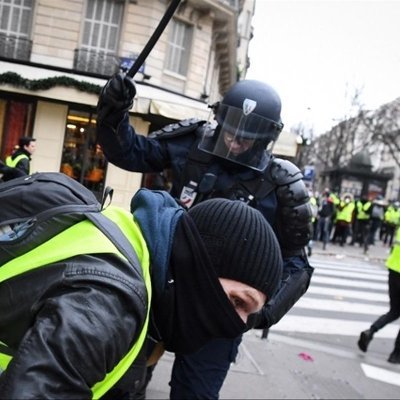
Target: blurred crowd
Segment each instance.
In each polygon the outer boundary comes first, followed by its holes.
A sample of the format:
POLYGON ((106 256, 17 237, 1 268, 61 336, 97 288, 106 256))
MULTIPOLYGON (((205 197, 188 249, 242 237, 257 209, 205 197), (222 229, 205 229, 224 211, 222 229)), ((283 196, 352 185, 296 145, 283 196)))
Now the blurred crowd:
POLYGON ((357 245, 363 248, 364 254, 368 254, 368 249, 370 245, 374 245, 377 241, 382 241, 385 246, 392 247, 396 229, 400 224, 400 202, 396 200, 390 201, 385 200, 379 195, 373 198, 363 196, 356 198, 350 193, 345 193, 340 196, 326 188, 321 194, 315 193, 310 193, 311 204, 313 209, 313 232, 312 239, 308 245, 308 255, 311 257, 313 242, 318 241, 322 242, 322 247, 325 251, 329 243, 335 243, 341 246, 350 245, 354 246, 357 245))

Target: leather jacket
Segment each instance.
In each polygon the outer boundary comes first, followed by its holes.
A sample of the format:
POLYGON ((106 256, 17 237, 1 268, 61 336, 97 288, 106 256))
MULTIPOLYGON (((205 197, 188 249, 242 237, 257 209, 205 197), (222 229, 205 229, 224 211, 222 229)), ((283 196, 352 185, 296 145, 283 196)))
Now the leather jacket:
MULTIPOLYGON (((0 340, 7 343, 12 350, 18 350, 13 361, 0 378, 0 392, 2 398, 70 399, 75 398, 83 399, 92 397, 91 387, 104 378, 104 370, 110 370, 126 353, 139 334, 146 315, 146 308, 139 294, 143 291, 143 279, 119 257, 110 254, 81 255, 24 274, 0 284, 0 340)), ((102 398, 119 397, 128 390, 136 380, 136 366, 132 366, 121 380, 102 398)))

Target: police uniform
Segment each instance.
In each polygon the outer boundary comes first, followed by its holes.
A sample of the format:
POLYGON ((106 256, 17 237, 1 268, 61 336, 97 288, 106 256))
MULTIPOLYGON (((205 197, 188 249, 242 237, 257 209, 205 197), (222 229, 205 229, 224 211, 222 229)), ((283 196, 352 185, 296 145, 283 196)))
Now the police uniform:
MULTIPOLYGON (((289 161, 271 157, 268 168, 262 172, 226 164, 228 162, 209 155, 198 149, 205 121, 188 120, 169 126, 162 130, 151 134, 149 138, 134 133, 133 127, 129 125, 128 116, 119 123, 117 132, 107 125, 98 130, 100 143, 108 160, 120 168, 138 172, 156 172, 168 168, 172 168, 173 178, 172 195, 180 200, 183 205, 190 206, 209 197, 222 197, 241 200, 260 210, 273 227, 280 243, 285 263, 285 275, 283 280, 287 289, 282 291, 272 307, 265 307, 265 315, 268 323, 264 325, 260 323, 257 327, 262 328, 277 322, 307 289, 312 271, 303 250, 310 238, 311 209, 308 200, 308 194, 303 182, 301 173, 297 167, 289 161), (208 173, 217 177, 212 189, 207 193, 200 193, 193 188, 201 187, 202 178, 208 173), (285 292, 291 294, 286 298, 285 292)), ((227 361, 231 362, 235 352, 232 347, 237 349, 240 339, 233 345, 229 343, 227 352, 231 355, 227 361)), ((179 368, 174 367, 177 374, 179 368)))
MULTIPOLYGON (((284 260, 284 270, 281 286, 277 293, 249 323, 250 327, 266 328, 279 321, 308 288, 313 269, 309 264, 305 252, 305 247, 311 238, 311 208, 301 172, 292 162, 274 157, 265 150, 267 144, 276 140, 283 125, 280 120, 280 98, 270 86, 257 81, 238 81, 227 93, 222 101, 212 107, 217 124, 195 119, 188 119, 168 126, 146 137, 136 134, 129 122, 127 111, 131 105, 129 95, 123 103, 118 93, 134 92, 131 81, 117 76, 106 85, 99 99, 97 133, 99 142, 108 161, 123 169, 141 173, 160 172, 167 168, 172 171, 172 183, 171 194, 188 208, 209 198, 220 197, 240 200, 259 210, 271 225, 276 233, 284 260), (232 141, 254 147, 238 156, 227 150, 222 141, 225 135, 232 141), (108 111, 114 104, 116 109, 112 113, 108 111)), ((171 398, 216 398, 239 346, 241 337, 231 340, 214 340, 202 348, 200 352, 187 356, 176 356, 171 379, 171 398)))

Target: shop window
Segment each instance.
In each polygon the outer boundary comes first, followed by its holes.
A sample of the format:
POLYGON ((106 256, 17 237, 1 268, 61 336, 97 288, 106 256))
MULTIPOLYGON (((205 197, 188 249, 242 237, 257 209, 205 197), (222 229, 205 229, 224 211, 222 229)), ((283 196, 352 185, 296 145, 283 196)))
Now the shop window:
POLYGON ((13 150, 22 136, 32 136, 33 124, 33 119, 35 103, 27 101, 21 101, 17 98, 13 99, 0 99, 0 159, 3 160, 14 151, 13 150))
POLYGON ((91 113, 75 110, 70 110, 67 117, 66 127, 60 171, 76 180, 94 192, 97 198, 100 199, 104 189, 106 166, 106 160, 100 147, 96 142, 96 121, 91 113))

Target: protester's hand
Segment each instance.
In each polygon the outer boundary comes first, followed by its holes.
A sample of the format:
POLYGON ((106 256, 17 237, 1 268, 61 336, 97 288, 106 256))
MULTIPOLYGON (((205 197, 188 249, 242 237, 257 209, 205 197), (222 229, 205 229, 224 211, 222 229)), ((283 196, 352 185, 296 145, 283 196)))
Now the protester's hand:
POLYGON ((136 89, 135 84, 132 78, 120 72, 111 77, 103 88, 100 94, 97 106, 97 118, 100 122, 104 120, 108 117, 117 115, 120 116, 126 112, 132 107, 134 98, 136 94, 136 89))

